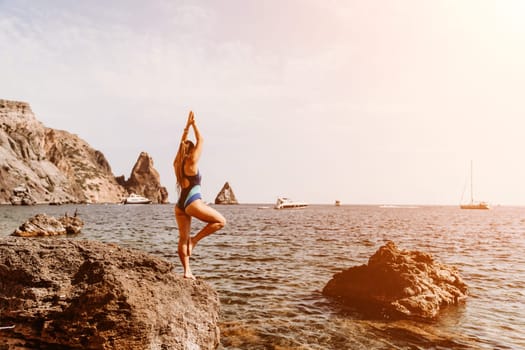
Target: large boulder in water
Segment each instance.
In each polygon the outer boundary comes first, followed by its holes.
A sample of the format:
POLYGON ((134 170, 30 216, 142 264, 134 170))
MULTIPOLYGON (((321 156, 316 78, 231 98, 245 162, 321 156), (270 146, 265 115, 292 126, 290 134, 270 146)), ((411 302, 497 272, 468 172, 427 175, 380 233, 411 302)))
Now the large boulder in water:
POLYGON ((340 298, 344 303, 366 311, 380 311, 392 316, 411 317, 430 319, 435 318, 442 307, 449 305, 456 304, 465 299, 468 293, 468 288, 461 278, 456 268, 436 262, 430 254, 417 251, 399 250, 392 241, 383 246, 369 259, 368 264, 350 268, 334 275, 324 288, 322 293, 328 296, 340 298))
POLYGON ((224 205, 238 204, 238 202, 232 189, 228 182, 226 182, 223 187, 218 194, 215 199, 215 204, 226 204, 224 205))
POLYGON ((17 236, 26 237, 47 236, 51 236, 67 234, 79 234, 84 224, 82 220, 77 216, 76 211, 74 216, 70 216, 66 213, 64 216, 57 219, 51 216, 47 216, 46 214, 37 214, 26 221, 15 230, 12 235, 17 236))
POLYGON ((173 272, 173 264, 162 259, 137 251, 98 242, 63 239, 24 239, 16 237, 0 238, 0 315, 1 327, 14 325, 14 329, 1 329, 0 347, 35 349, 214 349, 219 345, 218 317, 220 304, 216 292, 203 281, 185 279, 173 272))

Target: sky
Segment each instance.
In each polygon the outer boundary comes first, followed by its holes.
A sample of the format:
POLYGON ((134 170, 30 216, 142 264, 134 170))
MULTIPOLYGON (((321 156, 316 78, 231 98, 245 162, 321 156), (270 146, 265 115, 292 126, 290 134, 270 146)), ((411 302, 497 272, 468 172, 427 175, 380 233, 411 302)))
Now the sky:
POLYGON ((468 179, 472 160, 475 198, 496 205, 525 205, 525 98, 525 2, 520 0, 364 0, 265 0, 186 1, 168 0, 135 1, 0 0, 0 98, 28 102, 43 125, 75 133, 106 156, 115 175, 128 175, 142 150, 150 154, 172 201, 177 199, 172 163, 189 110, 193 110, 204 139, 204 150, 199 164, 203 179, 204 200, 212 201, 227 180, 240 203, 274 203, 279 195, 310 203, 377 204, 403 204, 456 205, 470 197, 468 179))

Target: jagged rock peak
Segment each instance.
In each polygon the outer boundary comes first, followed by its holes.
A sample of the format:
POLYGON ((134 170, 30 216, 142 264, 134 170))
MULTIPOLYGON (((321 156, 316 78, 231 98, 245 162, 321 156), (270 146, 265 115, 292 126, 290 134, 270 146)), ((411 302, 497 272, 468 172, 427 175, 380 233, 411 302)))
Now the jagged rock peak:
POLYGON ((130 194, 133 193, 141 195, 149 199, 154 203, 159 203, 163 204, 168 202, 168 192, 166 188, 161 185, 159 172, 154 167, 154 163, 152 157, 146 152, 141 152, 135 164, 128 180, 125 180, 123 176, 118 177, 117 180, 130 194))
POLYGON ((218 194, 215 199, 215 204, 238 204, 238 202, 232 189, 228 182, 226 182, 219 193, 218 194))

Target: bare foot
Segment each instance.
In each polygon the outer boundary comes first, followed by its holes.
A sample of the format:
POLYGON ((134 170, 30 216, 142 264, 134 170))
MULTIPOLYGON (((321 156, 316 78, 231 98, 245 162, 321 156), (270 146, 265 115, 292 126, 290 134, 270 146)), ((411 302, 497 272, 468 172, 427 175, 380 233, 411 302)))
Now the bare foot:
POLYGON ((186 274, 185 272, 184 277, 185 278, 193 280, 196 280, 196 277, 191 273, 186 274))

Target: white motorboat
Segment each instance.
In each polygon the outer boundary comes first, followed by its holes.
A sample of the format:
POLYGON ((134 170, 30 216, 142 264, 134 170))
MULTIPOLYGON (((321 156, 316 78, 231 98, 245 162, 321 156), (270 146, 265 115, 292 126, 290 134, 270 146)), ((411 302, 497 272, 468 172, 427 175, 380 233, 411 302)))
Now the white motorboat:
POLYGON ((148 204, 152 202, 151 200, 145 197, 132 193, 131 195, 124 200, 124 204, 148 204))
POLYGON ((303 208, 308 206, 308 204, 303 202, 297 202, 290 199, 289 198, 279 197, 277 200, 276 204, 273 209, 284 209, 299 208, 303 208))

